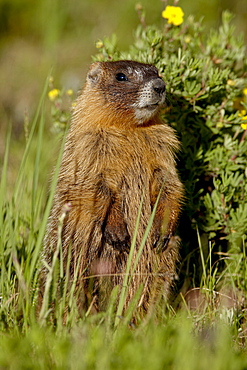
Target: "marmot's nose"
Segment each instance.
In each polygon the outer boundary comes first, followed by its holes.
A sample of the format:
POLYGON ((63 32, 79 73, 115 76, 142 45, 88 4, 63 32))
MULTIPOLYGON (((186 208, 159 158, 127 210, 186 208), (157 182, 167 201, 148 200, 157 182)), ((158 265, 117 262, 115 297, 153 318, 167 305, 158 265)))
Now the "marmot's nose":
POLYGON ((166 87, 164 81, 160 78, 156 78, 158 79, 153 80, 153 89, 156 90, 154 91, 160 95, 164 93, 166 89, 166 87))

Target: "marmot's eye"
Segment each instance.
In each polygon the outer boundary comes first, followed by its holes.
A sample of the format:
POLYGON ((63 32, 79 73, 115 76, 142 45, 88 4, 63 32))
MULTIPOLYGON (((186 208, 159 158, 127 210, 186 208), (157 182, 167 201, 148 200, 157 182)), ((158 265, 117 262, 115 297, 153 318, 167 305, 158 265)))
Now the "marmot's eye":
POLYGON ((116 79, 119 81, 128 81, 128 80, 127 76, 123 73, 117 73, 116 75, 116 79))

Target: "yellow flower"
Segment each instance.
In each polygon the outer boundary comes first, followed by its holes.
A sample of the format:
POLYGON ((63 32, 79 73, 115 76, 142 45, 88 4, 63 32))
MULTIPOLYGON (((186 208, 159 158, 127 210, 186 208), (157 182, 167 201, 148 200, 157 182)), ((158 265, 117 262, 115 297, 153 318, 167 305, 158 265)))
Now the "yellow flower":
POLYGON ((68 89, 66 92, 66 93, 68 96, 72 96, 73 94, 73 90, 72 89, 68 89))
MULTIPOLYGON (((241 110, 239 113, 239 115, 243 121, 247 121, 247 116, 246 112, 247 114, 246 110, 241 110)), ((245 123, 241 123, 241 128, 245 130, 247 130, 247 122, 245 123)))
POLYGON ((237 83, 233 80, 232 79, 228 79, 227 81, 227 85, 231 86, 235 86, 236 84, 237 83))
POLYGON ((246 97, 247 95, 247 88, 244 88, 243 91, 243 93, 246 97))
POLYGON ((191 42, 191 37, 189 36, 185 36, 184 39, 185 43, 187 43, 187 44, 191 42))
POLYGON ((168 19, 168 23, 177 26, 183 23, 183 19, 184 13, 180 7, 174 6, 166 6, 165 10, 162 13, 162 17, 168 19))
POLYGON ((99 41, 97 41, 95 45, 97 49, 99 49, 103 48, 104 44, 100 39, 99 41))
POLYGON ((246 110, 242 110, 239 112, 239 116, 242 117, 243 120, 246 120, 247 119, 246 116, 247 118, 246 113, 247 113, 246 110))
POLYGON ((56 89, 53 89, 49 91, 48 96, 50 100, 50 101, 54 101, 59 95, 60 94, 60 90, 56 89))

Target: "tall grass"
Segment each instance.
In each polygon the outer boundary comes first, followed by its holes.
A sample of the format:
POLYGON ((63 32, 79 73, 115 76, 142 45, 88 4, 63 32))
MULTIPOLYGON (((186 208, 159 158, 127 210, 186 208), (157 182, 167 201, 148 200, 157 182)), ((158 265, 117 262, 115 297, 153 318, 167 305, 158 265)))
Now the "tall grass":
MULTIPOLYGON (((246 258, 244 246, 242 254, 221 255, 226 268, 221 270, 213 262, 213 250, 209 250, 209 258, 205 257, 199 233, 198 242, 202 264, 201 286, 195 288, 199 304, 193 307, 189 295, 181 292, 178 307, 168 305, 157 307, 158 316, 149 315, 136 327, 130 324, 130 317, 138 302, 138 292, 127 313, 122 313, 127 293, 139 256, 131 268, 131 261, 135 243, 135 237, 133 238, 123 286, 120 293, 117 309, 116 305, 119 287, 113 290, 106 312, 95 315, 78 313, 74 296, 76 277, 68 292, 68 276, 61 271, 56 252, 49 271, 42 305, 38 300, 39 282, 39 272, 42 265, 42 243, 56 185, 64 140, 61 140, 61 147, 47 199, 46 191, 47 187, 40 186, 43 150, 47 150, 44 133, 45 129, 45 111, 44 104, 47 88, 46 84, 29 134, 12 197, 6 197, 8 182, 7 176, 8 160, 11 138, 11 130, 6 134, 6 148, 0 184, 0 295, 0 368, 20 369, 25 368, 39 369, 43 368, 62 369, 164 369, 247 369, 247 358, 245 354, 245 309, 239 305, 240 299, 236 295, 236 290, 244 295, 246 291, 246 258), (63 280, 63 295, 56 297, 57 286, 63 280), (225 305, 220 304, 219 297, 227 298, 233 304, 225 305), (54 303, 51 311, 49 304, 50 294, 54 303), (216 295, 215 286, 221 286, 221 290, 216 295), (35 159, 31 160, 35 144, 35 159)), ((59 221, 58 230, 60 236, 64 213, 59 221)), ((148 225, 146 235, 152 223, 153 214, 148 225)), ((140 254, 145 243, 145 234, 139 253, 140 254)), ((59 240, 57 251, 62 247, 59 240)))
MULTIPOLYGON (((19 321, 25 326, 29 326, 30 318, 35 318, 34 306, 37 299, 37 289, 42 246, 47 220, 50 211, 52 199, 55 191, 56 181, 62 150, 61 150, 53 181, 50 188, 50 193, 45 207, 44 207, 46 195, 44 191, 46 187, 39 186, 40 170, 40 163, 42 159, 42 149, 44 146, 44 137, 45 121, 44 117, 45 113, 44 102, 46 96, 48 84, 48 80, 46 81, 36 114, 33 120, 20 166, 12 196, 6 198, 8 156, 9 152, 11 133, 9 129, 6 141, 6 149, 0 185, 0 206, 1 236, 0 240, 1 260, 1 290, 2 304, 0 308, 2 316, 8 321, 1 322, 7 326, 8 322, 10 307, 12 313, 17 313, 23 318, 19 321), (30 163, 29 158, 32 154, 33 145, 35 145, 35 156, 33 165, 29 169, 30 163), (31 172, 32 178, 29 177, 31 172)), ((11 319, 14 325, 13 316, 11 319)))

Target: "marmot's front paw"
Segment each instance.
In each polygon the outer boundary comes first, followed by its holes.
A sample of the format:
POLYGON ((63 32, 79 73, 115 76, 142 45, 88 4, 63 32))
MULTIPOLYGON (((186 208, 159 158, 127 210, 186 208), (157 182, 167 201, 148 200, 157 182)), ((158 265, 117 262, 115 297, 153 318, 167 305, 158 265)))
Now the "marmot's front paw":
POLYGON ((180 240, 181 239, 177 236, 172 236, 172 234, 167 234, 169 235, 166 235, 161 238, 157 239, 155 243, 154 244, 154 248, 155 248, 157 253, 163 252, 167 249, 173 248, 177 248, 179 244, 180 240))
POLYGON ((114 248, 120 251, 122 251, 129 252, 130 248, 130 238, 129 233, 128 233, 126 224, 124 222, 117 224, 107 224, 104 233, 104 240, 114 248))

